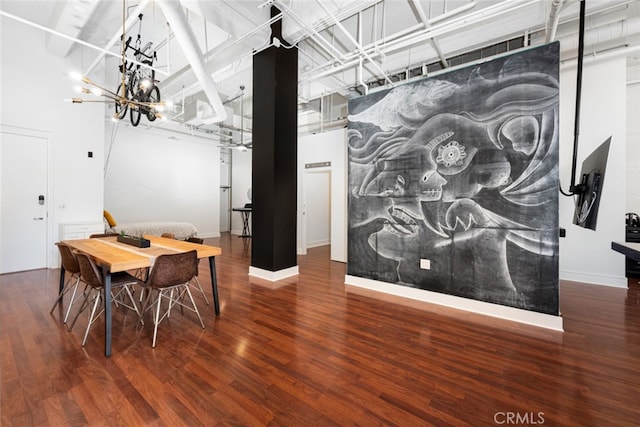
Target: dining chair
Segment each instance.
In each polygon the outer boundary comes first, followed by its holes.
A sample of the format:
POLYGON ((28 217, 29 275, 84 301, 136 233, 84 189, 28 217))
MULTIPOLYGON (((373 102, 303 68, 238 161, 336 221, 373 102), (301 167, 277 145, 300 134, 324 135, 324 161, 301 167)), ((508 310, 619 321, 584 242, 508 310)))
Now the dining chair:
POLYGON ((175 234, 167 232, 161 234, 161 237, 166 238, 175 239, 175 234))
POLYGON ((72 306, 75 300, 77 290, 81 280, 80 268, 77 260, 70 247, 62 242, 57 242, 56 245, 59 251, 61 259, 61 266, 65 269, 65 274, 69 275, 68 279, 59 293, 53 306, 49 312, 52 313, 58 304, 62 304, 64 295, 71 291, 72 292, 64 318, 63 323, 66 323, 72 306))
MULTIPOLYGON (((93 259, 86 254, 79 252, 74 252, 80 268, 80 275, 89 288, 85 294, 85 298, 81 307, 76 315, 72 324, 69 330, 72 330, 80 314, 91 305, 91 310, 82 343, 82 347, 85 345, 91 325, 97 320, 104 310, 103 308, 96 315, 96 312, 101 300, 105 297, 104 292, 104 286, 102 272, 93 259)), ((112 299, 115 306, 123 306, 136 312, 140 319, 141 313, 134 300, 131 290, 132 285, 141 283, 137 278, 126 272, 111 273, 112 299), (128 299, 124 298, 125 294, 128 299)))
MULTIPOLYGON (((196 271, 196 275, 194 277, 190 282, 190 285, 197 289, 201 294, 207 305, 209 305, 209 302, 204 291, 204 290, 201 285, 198 278, 198 271, 196 271)), ((185 240, 192 243, 202 244, 204 243, 204 239, 196 237, 190 237, 185 240)))
POLYGON ((176 305, 194 312, 197 316, 203 329, 204 324, 189 288, 189 282, 196 275, 198 266, 197 251, 193 250, 188 252, 161 255, 156 258, 145 285, 147 295, 141 311, 140 319, 142 322, 142 314, 153 308, 154 333, 153 331, 152 347, 156 346, 157 331, 159 323, 169 316, 172 308, 176 305), (167 302, 166 308, 161 316, 160 312, 162 307, 163 299, 167 302), (191 306, 186 305, 183 298, 186 294, 189 298, 191 306), (177 290, 177 296, 172 295, 177 290))

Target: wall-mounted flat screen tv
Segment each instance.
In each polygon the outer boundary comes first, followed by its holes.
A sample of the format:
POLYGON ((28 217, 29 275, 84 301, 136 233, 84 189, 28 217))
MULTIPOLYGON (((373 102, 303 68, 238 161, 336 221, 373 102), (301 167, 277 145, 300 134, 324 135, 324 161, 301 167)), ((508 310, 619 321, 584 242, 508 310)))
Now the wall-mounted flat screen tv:
POLYGON ((602 195, 605 173, 611 139, 611 136, 597 148, 583 161, 581 171, 580 193, 575 207, 574 218, 574 223, 578 226, 595 230, 596 226, 599 206, 602 195))

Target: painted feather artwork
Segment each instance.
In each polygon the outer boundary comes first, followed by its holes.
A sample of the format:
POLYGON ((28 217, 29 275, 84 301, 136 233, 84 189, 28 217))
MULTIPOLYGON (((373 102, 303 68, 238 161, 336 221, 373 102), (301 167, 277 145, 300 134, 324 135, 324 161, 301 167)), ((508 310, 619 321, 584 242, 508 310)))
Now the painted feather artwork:
POLYGON ((348 141, 349 149, 348 274, 355 276, 554 315, 558 315, 558 176, 559 44, 552 43, 360 97, 349 101, 348 141))

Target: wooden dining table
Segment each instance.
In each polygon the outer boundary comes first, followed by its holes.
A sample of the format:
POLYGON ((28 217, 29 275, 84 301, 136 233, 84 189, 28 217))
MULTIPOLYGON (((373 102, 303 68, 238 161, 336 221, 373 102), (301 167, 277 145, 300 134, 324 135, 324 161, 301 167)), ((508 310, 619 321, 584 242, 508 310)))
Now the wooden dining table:
MULTIPOLYGON (((141 248, 124 243, 118 242, 116 236, 75 240, 66 240, 62 242, 75 250, 85 253, 92 257, 102 269, 105 292, 104 304, 105 320, 105 356, 110 358, 112 346, 112 320, 111 273, 152 267, 156 257, 165 254, 173 254, 196 250, 198 259, 208 258, 210 267, 214 306, 216 317, 220 314, 215 261, 215 257, 222 254, 222 249, 218 247, 149 235, 142 236, 150 241, 150 246, 146 248, 141 248)), ((60 292, 64 288, 65 267, 61 267, 60 276, 60 292)))

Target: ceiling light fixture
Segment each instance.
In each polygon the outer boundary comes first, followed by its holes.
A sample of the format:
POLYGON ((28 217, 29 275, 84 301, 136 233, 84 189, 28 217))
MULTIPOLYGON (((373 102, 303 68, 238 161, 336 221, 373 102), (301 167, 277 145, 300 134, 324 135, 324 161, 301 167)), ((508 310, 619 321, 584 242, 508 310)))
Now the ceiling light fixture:
POLYGON ((65 100, 72 103, 101 102, 106 103, 113 102, 115 106, 115 113, 113 117, 116 121, 124 118, 129 110, 131 123, 134 127, 139 124, 141 115, 144 113, 149 121, 165 118, 159 112, 165 109, 169 104, 160 100, 160 91, 154 82, 155 72, 152 66, 153 61, 157 59, 155 51, 151 51, 151 41, 142 47, 140 33, 143 14, 138 15, 139 23, 138 34, 133 46, 130 45, 131 36, 125 42, 126 34, 125 22, 126 10, 126 0, 123 0, 121 47, 122 64, 120 68, 121 74, 121 80, 116 92, 107 89, 77 72, 72 72, 71 77, 92 87, 88 89, 80 86, 79 92, 86 94, 90 93, 104 99, 95 100, 80 98, 73 98, 65 100), (135 61, 128 61, 126 53, 128 49, 134 50, 135 61))

